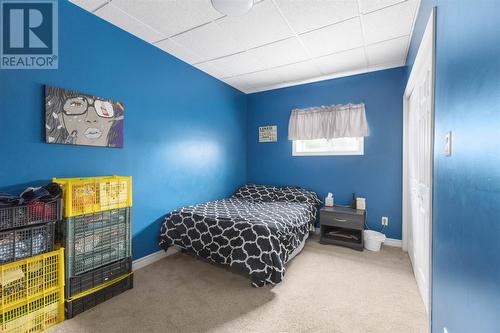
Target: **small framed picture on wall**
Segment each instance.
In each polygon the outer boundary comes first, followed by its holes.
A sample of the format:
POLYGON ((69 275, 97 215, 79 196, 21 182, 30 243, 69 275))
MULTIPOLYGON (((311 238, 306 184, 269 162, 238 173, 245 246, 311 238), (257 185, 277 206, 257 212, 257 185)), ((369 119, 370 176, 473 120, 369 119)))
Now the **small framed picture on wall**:
POLYGON ((277 126, 275 125, 272 125, 268 126, 263 126, 259 127, 259 142, 276 142, 277 140, 277 126))

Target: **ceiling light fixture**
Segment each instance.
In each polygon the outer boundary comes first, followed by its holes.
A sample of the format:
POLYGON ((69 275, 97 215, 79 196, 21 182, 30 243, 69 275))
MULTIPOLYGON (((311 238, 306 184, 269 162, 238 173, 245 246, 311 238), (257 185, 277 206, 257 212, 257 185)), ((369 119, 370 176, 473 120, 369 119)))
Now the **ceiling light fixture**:
POLYGON ((249 12, 252 8, 254 4, 254 0, 211 0, 212 5, 216 10, 222 14, 229 16, 241 16, 249 12))

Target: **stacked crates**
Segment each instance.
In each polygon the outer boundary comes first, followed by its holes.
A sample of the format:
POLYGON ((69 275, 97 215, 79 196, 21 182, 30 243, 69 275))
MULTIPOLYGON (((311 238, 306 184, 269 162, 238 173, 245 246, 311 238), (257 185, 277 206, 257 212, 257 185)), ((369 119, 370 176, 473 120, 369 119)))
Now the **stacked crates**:
POLYGON ((0 208, 0 264, 3 264, 47 252, 52 251, 54 246, 55 232, 55 226, 61 217, 61 202, 59 198, 50 202, 33 201, 27 204, 0 208))
POLYGON ((61 249, 6 264, 0 266, 1 281, 0 290, 0 332, 5 333, 34 332, 40 332, 64 320, 64 249, 61 249))
POLYGON ((36 200, 24 204, 5 207, 0 207, 0 332, 40 332, 64 320, 64 254, 63 249, 54 251, 55 233, 55 226, 60 221, 62 208, 61 199, 55 199, 48 202, 36 200))
POLYGON ((116 295, 133 287, 131 251, 131 221, 132 187, 131 177, 116 176, 102 177, 54 179, 53 181, 60 184, 63 190, 63 220, 57 231, 60 242, 66 251, 65 258, 66 286, 65 290, 66 304, 66 318, 70 318, 116 295))

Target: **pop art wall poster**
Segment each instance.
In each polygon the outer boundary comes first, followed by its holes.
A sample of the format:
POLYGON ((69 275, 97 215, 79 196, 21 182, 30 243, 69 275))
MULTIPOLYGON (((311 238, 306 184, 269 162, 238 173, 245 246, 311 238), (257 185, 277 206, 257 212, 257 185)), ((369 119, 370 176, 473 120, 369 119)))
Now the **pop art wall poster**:
POLYGON ((45 86, 45 115, 46 143, 123 148, 123 135, 124 109, 123 104, 117 101, 50 86, 45 86))

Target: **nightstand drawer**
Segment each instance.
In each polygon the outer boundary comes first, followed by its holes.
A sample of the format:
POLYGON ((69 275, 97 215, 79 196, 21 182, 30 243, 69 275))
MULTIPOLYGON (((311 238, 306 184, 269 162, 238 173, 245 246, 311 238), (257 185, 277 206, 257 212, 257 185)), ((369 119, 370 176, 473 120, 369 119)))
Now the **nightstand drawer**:
POLYGON ((347 214, 328 212, 321 212, 320 217, 320 222, 322 225, 337 226, 345 228, 354 229, 363 229, 364 225, 364 215, 357 215, 347 214))

